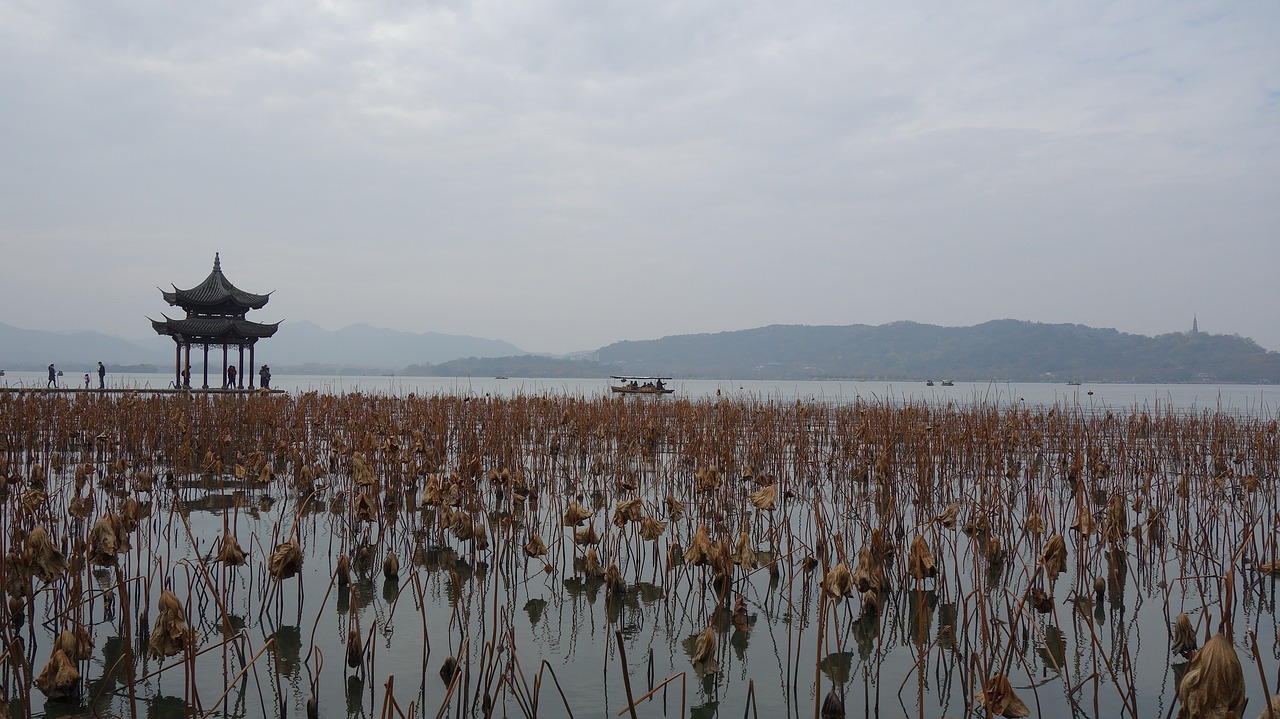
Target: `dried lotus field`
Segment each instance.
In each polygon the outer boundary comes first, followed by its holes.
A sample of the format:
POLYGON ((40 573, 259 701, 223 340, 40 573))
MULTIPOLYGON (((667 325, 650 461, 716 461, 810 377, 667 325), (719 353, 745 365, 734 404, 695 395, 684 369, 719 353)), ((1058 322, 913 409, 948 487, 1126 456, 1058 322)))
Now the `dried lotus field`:
POLYGON ((551 394, 502 398, 304 394, 236 396, 56 395, 3 393, 0 397, 0 512, 5 596, 0 684, 8 716, 233 717, 674 717, 963 716, 1122 717, 1258 716, 1280 680, 1275 588, 1280 575, 1280 441, 1273 417, 1049 406, 704 399, 642 401, 551 394))

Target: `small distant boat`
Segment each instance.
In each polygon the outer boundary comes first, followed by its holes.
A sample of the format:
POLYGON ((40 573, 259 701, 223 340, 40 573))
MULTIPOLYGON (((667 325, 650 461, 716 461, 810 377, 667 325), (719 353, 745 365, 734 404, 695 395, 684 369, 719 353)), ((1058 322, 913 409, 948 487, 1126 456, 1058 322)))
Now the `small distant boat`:
POLYGON ((933 380, 929 379, 931 380, 927 380, 926 385, 927 386, 934 386, 934 384, 933 380))
POLYGON ((944 380, 941 382, 941 386, 947 387, 951 387, 954 386, 954 382, 951 380, 944 380))
POLYGON ((1080 386, 1082 382, 1078 381, 1068 381, 1067 384, 1071 386, 1080 386))
POLYGON ((658 395, 674 393, 674 390, 665 386, 664 381, 673 379, 669 377, 612 376, 610 378, 619 382, 610 386, 610 390, 615 393, 632 394, 658 395))
POLYGON ((502 375, 494 377, 497 380, 503 380, 510 379, 506 376, 500 376, 502 375))

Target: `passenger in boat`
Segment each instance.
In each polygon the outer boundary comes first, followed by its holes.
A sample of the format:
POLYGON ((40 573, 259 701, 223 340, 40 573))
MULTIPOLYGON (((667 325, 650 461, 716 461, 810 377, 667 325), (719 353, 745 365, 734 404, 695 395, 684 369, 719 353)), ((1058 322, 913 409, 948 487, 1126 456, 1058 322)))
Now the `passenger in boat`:
POLYGON ((659 391, 664 389, 664 385, 661 379, 662 378, 659 378, 656 383, 656 387, 659 391))

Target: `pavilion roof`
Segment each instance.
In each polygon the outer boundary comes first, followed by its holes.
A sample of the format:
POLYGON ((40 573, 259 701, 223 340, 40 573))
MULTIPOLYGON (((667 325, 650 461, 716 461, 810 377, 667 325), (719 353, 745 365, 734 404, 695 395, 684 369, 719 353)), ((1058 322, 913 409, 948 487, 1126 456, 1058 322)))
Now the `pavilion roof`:
POLYGON ((172 292, 162 291, 164 298, 170 305, 179 306, 186 310, 209 311, 219 311, 226 314, 242 314, 249 309, 261 309, 269 300, 270 294, 256 294, 239 289, 226 278, 221 269, 220 256, 216 253, 212 272, 198 285, 189 289, 180 289, 175 286, 172 292))
POLYGON ((177 340, 206 341, 212 343, 239 343, 273 336, 279 327, 280 322, 267 324, 230 317, 197 317, 181 319, 173 319, 165 316, 163 321, 152 320, 153 329, 159 334, 173 337, 177 340))

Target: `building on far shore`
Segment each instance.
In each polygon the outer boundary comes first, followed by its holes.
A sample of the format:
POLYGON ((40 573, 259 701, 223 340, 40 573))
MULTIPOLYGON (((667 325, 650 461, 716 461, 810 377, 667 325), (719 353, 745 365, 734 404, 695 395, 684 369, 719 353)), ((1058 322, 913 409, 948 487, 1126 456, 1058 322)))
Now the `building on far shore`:
POLYGON ((264 324, 245 319, 249 309, 262 309, 269 300, 271 294, 255 294, 239 289, 226 278, 222 271, 219 254, 215 253, 213 270, 199 285, 183 291, 173 284, 173 292, 161 290, 168 305, 179 307, 185 311, 185 318, 174 319, 164 315, 162 321, 150 320, 157 334, 170 336, 175 342, 175 386, 190 388, 191 346, 203 347, 203 389, 209 389, 209 348, 222 346, 222 366, 217 386, 226 386, 229 347, 234 346, 238 349, 236 388, 243 388, 247 376, 249 389, 253 389, 256 341, 275 335, 280 323, 264 324), (249 372, 245 371, 245 348, 249 350, 249 372))

